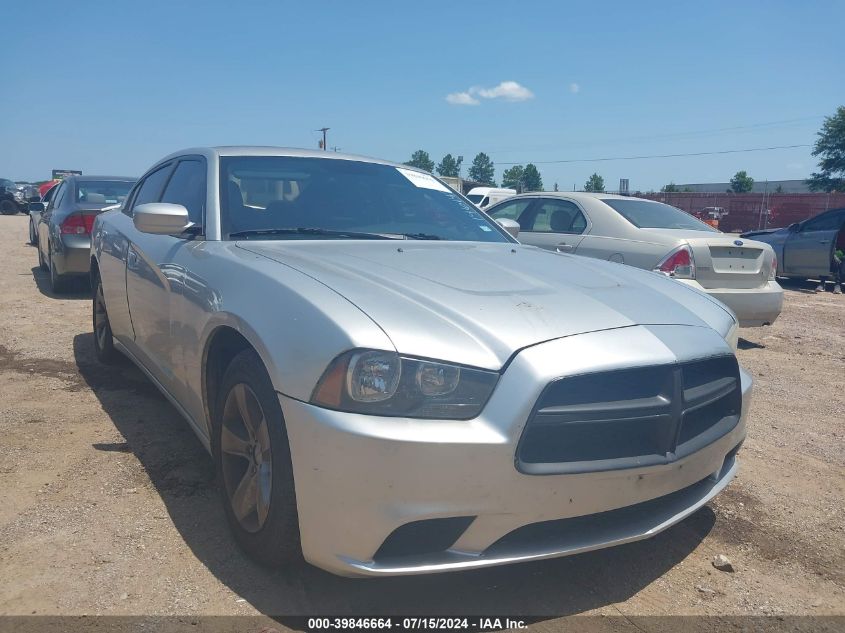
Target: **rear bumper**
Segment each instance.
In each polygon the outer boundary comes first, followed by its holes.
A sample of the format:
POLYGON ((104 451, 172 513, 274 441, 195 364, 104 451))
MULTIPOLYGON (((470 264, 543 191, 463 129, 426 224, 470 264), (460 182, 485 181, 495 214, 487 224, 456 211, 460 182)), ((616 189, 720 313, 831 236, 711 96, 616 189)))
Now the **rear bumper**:
POLYGON ((64 235, 54 244, 55 248, 52 255, 57 274, 62 275, 88 275, 90 271, 90 261, 91 241, 89 235, 64 235))
POLYGON ((776 281, 769 281, 761 287, 746 289, 718 288, 705 288, 693 280, 678 280, 684 283, 704 292, 726 305, 737 317, 740 327, 755 327, 773 324, 781 312, 783 303, 783 290, 776 281))
MULTIPOLYGON (((547 381, 577 370, 566 366, 576 362, 589 371, 589 363, 615 363, 632 350, 659 350, 662 346, 645 328, 634 327, 561 339, 524 350, 512 361, 480 417, 467 421, 417 420, 379 417, 331 411, 280 395, 291 445, 303 554, 310 563, 343 576, 407 575, 454 571, 563 556, 648 538, 689 516, 724 488, 737 472, 736 453, 745 436, 745 418, 751 395, 751 378, 741 371, 742 415, 734 428, 703 448, 671 463, 596 472, 537 476, 518 472, 514 460, 524 424, 547 381), (450 520, 459 526, 446 535, 443 547, 423 553, 379 555, 399 530, 419 521, 416 535, 423 539, 439 528, 434 520, 450 520)), ((674 356, 664 347, 665 357, 653 360, 666 363, 674 356)), ((684 342, 693 341, 687 328, 681 329, 684 342)), ((714 333, 703 329, 696 337, 709 337, 714 333)), ((725 347, 720 339, 713 346, 725 347)))

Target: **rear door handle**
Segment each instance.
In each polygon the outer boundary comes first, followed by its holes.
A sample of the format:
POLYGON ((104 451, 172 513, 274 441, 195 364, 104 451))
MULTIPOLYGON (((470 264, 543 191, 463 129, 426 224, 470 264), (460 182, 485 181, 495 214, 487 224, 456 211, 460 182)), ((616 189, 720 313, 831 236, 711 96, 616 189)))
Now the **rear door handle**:
POLYGON ((557 245, 556 250, 559 252, 570 252, 573 250, 573 246, 569 244, 562 242, 557 245))
POLYGON ((127 254, 127 267, 131 269, 135 268, 137 264, 138 258, 137 254, 130 248, 127 254))

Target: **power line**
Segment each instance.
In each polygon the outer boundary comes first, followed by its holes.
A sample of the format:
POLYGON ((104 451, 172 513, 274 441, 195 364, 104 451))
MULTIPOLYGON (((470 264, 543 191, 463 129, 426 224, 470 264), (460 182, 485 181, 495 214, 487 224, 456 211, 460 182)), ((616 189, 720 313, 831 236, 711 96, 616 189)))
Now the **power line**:
MULTIPOLYGON (((528 161, 534 164, 555 164, 588 162, 597 162, 650 159, 661 158, 688 157, 710 155, 717 155, 739 153, 785 149, 813 147, 809 144, 798 144, 794 145, 789 145, 728 150, 656 155, 629 156, 575 159, 565 159, 545 161, 528 161)), ((518 162, 506 162, 496 161, 496 165, 517 165, 526 164, 526 161, 518 162)))

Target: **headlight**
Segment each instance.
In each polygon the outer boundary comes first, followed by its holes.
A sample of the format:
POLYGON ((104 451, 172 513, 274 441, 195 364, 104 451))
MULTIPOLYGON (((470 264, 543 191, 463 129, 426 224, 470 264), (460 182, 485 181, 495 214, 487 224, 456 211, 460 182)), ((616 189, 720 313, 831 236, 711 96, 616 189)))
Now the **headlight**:
POLYGON ((726 341, 730 346, 735 353, 738 347, 738 323, 733 320, 733 324, 728 331, 728 332, 724 337, 726 341))
POLYGON ((313 392, 311 402, 319 406, 337 410, 375 415, 437 419, 471 419, 480 413, 490 396, 499 377, 499 373, 436 361, 404 357, 392 352, 373 350, 353 350, 342 354, 330 363, 313 392))
POLYGON ((21 201, 25 200, 24 199, 24 194, 22 191, 16 190, 13 192, 13 196, 16 200, 21 201))

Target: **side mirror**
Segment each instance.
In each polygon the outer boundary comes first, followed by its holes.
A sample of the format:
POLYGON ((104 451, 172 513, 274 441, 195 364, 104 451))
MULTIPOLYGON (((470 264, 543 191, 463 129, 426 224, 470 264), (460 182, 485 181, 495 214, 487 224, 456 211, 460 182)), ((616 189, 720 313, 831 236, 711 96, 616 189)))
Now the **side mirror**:
POLYGON ((28 202, 28 211, 44 212, 47 206, 42 202, 28 202))
POLYGON ((190 225, 188 211, 183 205, 167 203, 147 203, 136 206, 133 211, 133 223, 139 231, 150 234, 169 235, 182 233, 190 225))
POLYGON ((509 234, 514 238, 517 238, 520 230, 520 226, 519 223, 511 219, 503 218, 494 220, 509 234))
POLYGON ((31 203, 36 202, 40 202, 41 200, 41 196, 37 195, 33 195, 35 196, 30 196, 27 201, 31 203))
POLYGON ((800 224, 798 223, 794 223, 788 226, 789 233, 790 232, 796 232, 800 229, 800 224))

